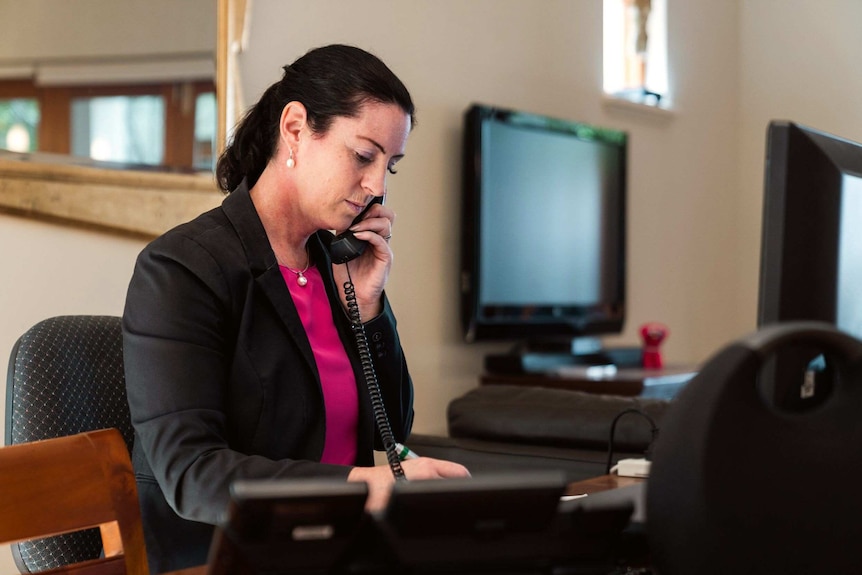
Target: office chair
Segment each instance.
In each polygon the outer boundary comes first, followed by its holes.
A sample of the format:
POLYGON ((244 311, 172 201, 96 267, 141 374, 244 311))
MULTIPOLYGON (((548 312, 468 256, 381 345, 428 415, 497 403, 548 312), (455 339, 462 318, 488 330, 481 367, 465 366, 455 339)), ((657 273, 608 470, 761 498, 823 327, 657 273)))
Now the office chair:
POLYGON ((106 429, 68 436, 8 446, 0 448, 0 544, 85 528, 95 528, 103 542, 104 556, 58 568, 51 573, 99 575, 148 575, 148 570, 143 532, 135 480, 128 451, 123 438, 116 429, 106 429))
MULTIPOLYGON (((73 434, 103 428, 115 428, 119 430, 130 453, 133 440, 133 432, 126 398, 122 352, 121 318, 112 316, 58 316, 39 322, 22 335, 13 347, 8 367, 6 409, 6 444, 11 445, 73 434)), ((11 545, 17 568, 24 574, 59 567, 66 564, 99 557, 103 546, 97 529, 11 545)))
POLYGON ((862 556, 857 549, 862 538, 862 499, 859 492, 859 478, 862 473, 862 342, 830 325, 813 321, 771 325, 726 347, 705 364, 697 376, 682 390, 663 417, 661 432, 655 446, 646 493, 646 521, 651 557, 661 575, 723 575, 734 573, 797 575, 862 572, 862 556), (772 385, 780 383, 805 396, 806 386, 818 381, 829 392, 803 409, 788 410, 772 385), (800 365, 788 381, 770 383, 771 374, 782 373, 775 361, 789 353, 814 360, 800 365))

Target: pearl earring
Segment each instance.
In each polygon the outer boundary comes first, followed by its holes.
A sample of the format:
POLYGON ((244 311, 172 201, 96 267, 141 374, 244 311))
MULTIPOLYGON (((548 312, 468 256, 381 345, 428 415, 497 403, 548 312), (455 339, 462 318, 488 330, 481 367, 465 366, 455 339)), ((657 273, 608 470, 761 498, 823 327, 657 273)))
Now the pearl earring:
POLYGON ((292 148, 290 150, 290 155, 288 159, 286 160, 286 164, 287 168, 293 168, 295 165, 295 161, 293 156, 294 156, 292 148))

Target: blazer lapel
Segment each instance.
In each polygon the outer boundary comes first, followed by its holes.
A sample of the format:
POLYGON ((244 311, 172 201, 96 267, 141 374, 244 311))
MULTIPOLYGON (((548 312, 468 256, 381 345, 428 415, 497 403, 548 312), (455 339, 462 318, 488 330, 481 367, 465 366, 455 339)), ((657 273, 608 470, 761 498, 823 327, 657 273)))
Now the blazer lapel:
POLYGON ((264 228, 251 199, 245 179, 224 201, 222 206, 227 217, 235 229, 244 249, 251 271, 260 290, 269 300, 288 333, 301 352, 304 359, 312 369, 320 385, 320 379, 313 353, 296 308, 289 294, 264 228))

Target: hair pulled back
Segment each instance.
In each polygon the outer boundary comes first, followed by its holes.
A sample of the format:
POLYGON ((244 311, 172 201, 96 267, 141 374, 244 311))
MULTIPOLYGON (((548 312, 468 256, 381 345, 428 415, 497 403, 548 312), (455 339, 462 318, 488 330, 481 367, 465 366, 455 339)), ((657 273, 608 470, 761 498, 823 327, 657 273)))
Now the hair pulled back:
POLYGON ((359 48, 343 45, 331 45, 311 50, 291 64, 285 67, 282 79, 269 87, 254 106, 249 109, 236 127, 232 140, 218 160, 215 174, 219 187, 228 194, 247 177, 249 187, 253 186, 276 151, 279 135, 279 122, 284 105, 292 101, 298 101, 306 107, 310 129, 317 134, 325 134, 335 117, 356 117, 362 105, 370 101, 397 104, 411 117, 411 125, 415 125, 415 109, 408 90, 392 71, 377 57, 359 48))

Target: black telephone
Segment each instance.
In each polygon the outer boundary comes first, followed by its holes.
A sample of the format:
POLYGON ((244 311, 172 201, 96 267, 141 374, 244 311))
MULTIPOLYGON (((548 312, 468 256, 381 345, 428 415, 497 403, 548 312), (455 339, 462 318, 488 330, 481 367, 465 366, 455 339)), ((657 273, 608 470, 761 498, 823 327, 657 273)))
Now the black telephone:
MULTIPOLYGON (((329 250, 332 261, 336 264, 342 264, 352 260, 360 256, 364 251, 367 246, 367 242, 357 239, 351 231, 347 230, 333 239, 329 246, 329 250)), ((350 226, 355 225, 363 219, 371 207, 375 204, 383 204, 384 196, 375 197, 353 221, 350 226)))
MULTIPOLYGON (((370 348, 360 314, 355 291, 348 266, 348 280, 343 284, 350 322, 355 336, 366 387, 369 394, 374 417, 385 451, 388 463, 396 480, 406 480, 400 461, 395 441, 384 405, 382 395, 373 362, 370 348)), ((344 264, 360 256, 366 248, 368 242, 357 239, 352 232, 348 230, 332 239, 329 250, 332 262, 336 264, 344 264)), ((383 204, 384 196, 374 198, 352 222, 351 226, 360 222, 375 203, 383 204)))

